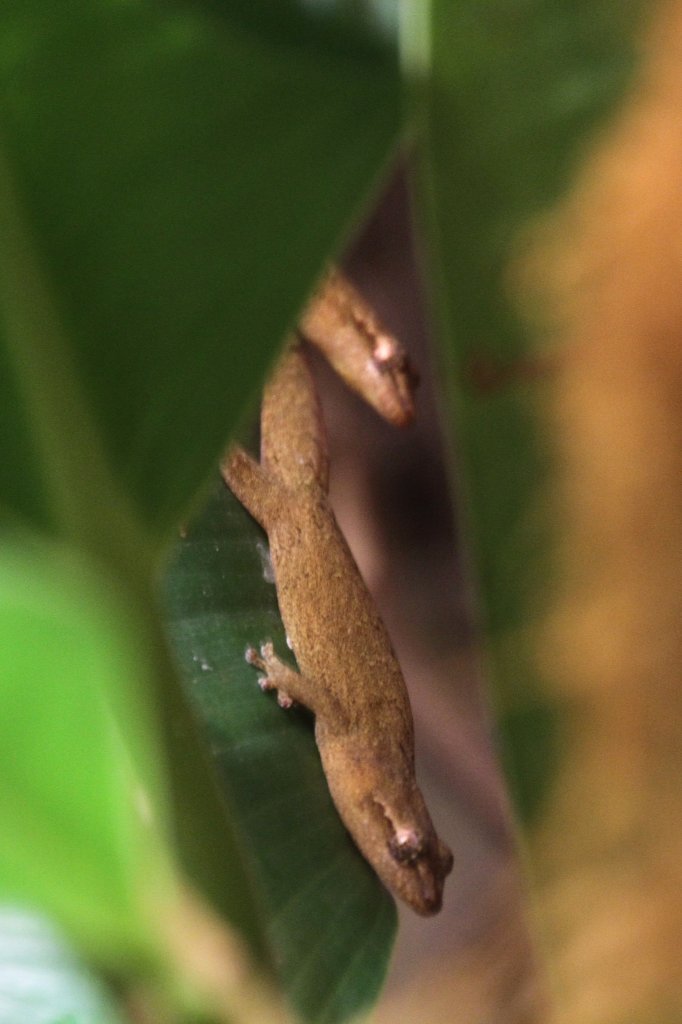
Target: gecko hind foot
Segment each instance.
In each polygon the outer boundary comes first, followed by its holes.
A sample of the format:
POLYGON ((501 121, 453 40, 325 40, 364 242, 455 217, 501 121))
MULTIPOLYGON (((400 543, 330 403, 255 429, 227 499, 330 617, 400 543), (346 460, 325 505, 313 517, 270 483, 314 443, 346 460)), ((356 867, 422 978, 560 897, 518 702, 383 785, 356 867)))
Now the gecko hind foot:
POLYGON ((274 653, 274 648, 272 642, 266 642, 260 646, 260 654, 254 647, 250 646, 246 649, 245 660, 265 673, 258 676, 257 682, 261 690, 265 692, 277 690, 277 702, 280 707, 287 710, 294 706, 296 702, 282 687, 282 677, 288 674, 295 674, 293 670, 280 661, 274 653))

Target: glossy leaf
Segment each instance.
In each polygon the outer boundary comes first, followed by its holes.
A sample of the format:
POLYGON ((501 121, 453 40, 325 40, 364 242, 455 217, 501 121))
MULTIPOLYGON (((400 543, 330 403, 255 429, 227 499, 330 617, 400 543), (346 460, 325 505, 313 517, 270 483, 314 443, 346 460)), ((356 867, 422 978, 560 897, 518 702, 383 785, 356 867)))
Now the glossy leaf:
POLYGON ((325 1024, 343 1020, 373 1000, 383 976, 396 922, 394 903, 348 837, 331 802, 314 741, 311 718, 303 709, 281 710, 272 694, 264 695, 257 685, 257 672, 243 660, 247 646, 271 639, 282 656, 288 653, 272 584, 267 581, 267 538, 221 482, 206 507, 178 545, 166 581, 169 628, 189 696, 201 720, 261 898, 269 937, 283 987, 305 1020, 325 1024))

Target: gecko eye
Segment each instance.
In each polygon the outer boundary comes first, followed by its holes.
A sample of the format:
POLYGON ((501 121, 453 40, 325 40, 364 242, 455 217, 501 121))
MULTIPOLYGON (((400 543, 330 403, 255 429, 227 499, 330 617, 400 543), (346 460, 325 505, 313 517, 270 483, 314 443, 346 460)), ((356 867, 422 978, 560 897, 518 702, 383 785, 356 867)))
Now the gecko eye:
POLYGON ((396 341, 389 335, 378 333, 375 338, 372 356, 375 362, 380 365, 390 367, 394 366, 398 355, 399 351, 396 341))
POLYGON ((397 829, 393 836, 389 841, 389 850, 393 858, 399 863, 405 863, 410 864, 415 862, 423 853, 425 848, 424 837, 416 831, 402 828, 404 829, 397 829))

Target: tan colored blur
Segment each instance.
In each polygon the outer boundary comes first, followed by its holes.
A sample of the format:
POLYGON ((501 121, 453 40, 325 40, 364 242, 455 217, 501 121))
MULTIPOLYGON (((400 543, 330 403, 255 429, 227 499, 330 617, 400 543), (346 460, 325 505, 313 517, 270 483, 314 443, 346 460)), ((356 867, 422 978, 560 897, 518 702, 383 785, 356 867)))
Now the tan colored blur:
POLYGON ((555 1024, 650 1024, 682 1020, 682 2, 664 3, 649 35, 641 71, 622 113, 601 139, 570 198, 546 227, 539 247, 560 353, 554 387, 554 429, 559 459, 555 514, 563 527, 557 607, 539 649, 545 677, 570 709, 564 763, 534 852, 547 874, 540 907, 556 989, 555 1024))
POLYGON ((546 502, 560 533, 554 605, 536 643, 542 674, 565 725, 561 765, 537 832, 530 836, 532 903, 540 937, 537 950, 547 969, 533 979, 529 941, 521 912, 518 873, 498 873, 495 887, 480 899, 489 920, 474 942, 431 963, 411 986, 381 1007, 377 1020, 423 1024, 674 1024, 682 1019, 682 0, 659 4, 642 47, 641 65, 619 112, 596 140, 570 196, 523 241, 524 256, 510 269, 510 281, 546 342, 543 388, 550 396, 546 431, 556 453, 556 474, 546 502), (549 979, 552 1010, 544 1003, 542 973, 549 979))

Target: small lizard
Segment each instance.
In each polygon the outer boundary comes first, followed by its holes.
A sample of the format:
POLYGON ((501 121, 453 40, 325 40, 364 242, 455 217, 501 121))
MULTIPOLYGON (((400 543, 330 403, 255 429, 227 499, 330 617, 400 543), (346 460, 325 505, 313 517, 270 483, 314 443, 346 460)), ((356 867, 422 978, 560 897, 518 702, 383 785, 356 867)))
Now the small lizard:
MULTIPOLYGON (((263 672, 259 682, 263 689, 276 689, 283 708, 297 701, 314 712, 316 740, 332 798, 352 838, 388 888, 422 915, 434 914, 441 908, 443 883, 452 866, 452 855, 436 834, 415 777, 413 723, 406 686, 387 633, 328 502, 328 455, 317 395, 303 347, 291 343, 266 386, 261 413, 261 462, 256 462, 242 448, 232 448, 221 470, 227 484, 268 535, 280 612, 301 673, 280 661, 269 642, 247 652, 247 660, 263 672)), ((342 326, 344 373, 364 396, 369 386, 374 405, 388 418, 403 423, 411 417, 411 388, 403 354, 396 340, 381 330, 356 293, 335 273, 303 319, 302 330, 326 351, 335 365, 337 340, 329 338, 342 326), (382 387, 372 388, 372 379, 378 379, 382 387)))

